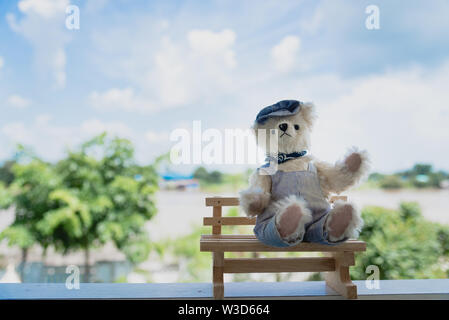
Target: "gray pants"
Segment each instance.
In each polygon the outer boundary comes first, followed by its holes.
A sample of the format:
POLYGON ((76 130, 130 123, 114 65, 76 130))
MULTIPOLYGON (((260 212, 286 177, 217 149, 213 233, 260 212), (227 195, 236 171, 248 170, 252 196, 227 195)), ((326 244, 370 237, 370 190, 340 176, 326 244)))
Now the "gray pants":
POLYGON ((305 225, 305 231, 304 238, 294 242, 288 242, 282 239, 276 226, 276 213, 275 206, 271 205, 261 214, 257 218, 256 224, 254 228, 254 232, 257 238, 263 243, 271 246, 280 247, 286 247, 295 245, 303 241, 331 245, 340 243, 346 241, 347 238, 334 242, 329 241, 328 234, 325 228, 325 223, 331 209, 330 205, 324 197, 319 183, 319 179, 313 163, 309 163, 309 167, 307 171, 288 172, 278 171, 271 176, 272 182, 271 192, 273 201, 277 201, 292 195, 302 198, 307 204, 312 213, 312 222, 305 225))

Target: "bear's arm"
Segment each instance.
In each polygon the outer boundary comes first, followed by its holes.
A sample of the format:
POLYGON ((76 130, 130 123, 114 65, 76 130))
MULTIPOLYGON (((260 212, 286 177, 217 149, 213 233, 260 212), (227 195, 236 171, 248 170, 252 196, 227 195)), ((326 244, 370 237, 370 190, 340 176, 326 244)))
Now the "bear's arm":
POLYGON ((249 188, 240 192, 240 205, 244 212, 249 216, 255 216, 263 212, 264 210, 269 204, 271 197, 271 177, 268 175, 260 175, 257 170, 249 177, 249 188))
POLYGON ((369 161, 367 153, 364 151, 355 150, 350 152, 349 155, 345 157, 343 161, 337 161, 334 165, 318 160, 313 160, 320 180, 320 185, 323 192, 326 197, 331 193, 335 193, 339 194, 359 182, 362 177, 365 176, 369 169, 369 161), (358 159, 354 165, 354 156, 358 159))
POLYGON ((256 170, 250 175, 249 180, 249 184, 250 188, 252 187, 256 187, 261 188, 264 192, 269 193, 271 192, 271 176, 269 175, 263 175, 259 174, 258 170, 256 170))

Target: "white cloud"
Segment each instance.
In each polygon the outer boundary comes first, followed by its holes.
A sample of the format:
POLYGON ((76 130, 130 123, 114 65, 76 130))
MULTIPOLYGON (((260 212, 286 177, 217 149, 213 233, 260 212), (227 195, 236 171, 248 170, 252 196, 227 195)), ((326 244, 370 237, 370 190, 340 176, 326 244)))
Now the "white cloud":
POLYGON ((132 88, 119 89, 117 88, 113 88, 100 93, 96 91, 92 92, 89 97, 89 103, 94 107, 98 109, 109 110, 114 110, 121 109, 129 111, 149 111, 155 109, 155 106, 150 103, 142 98, 137 96, 132 88))
POLYGON ((133 144, 136 150, 135 154, 137 161, 148 164, 155 157, 168 151, 170 147, 169 133, 165 131, 161 131, 149 130, 141 132, 121 121, 106 121, 94 118, 87 119, 77 124, 69 125, 58 123, 50 114, 40 114, 33 119, 30 123, 22 121, 16 121, 8 123, 0 127, 0 145, 2 146, 0 154, 1 160, 12 154, 17 143, 32 147, 39 156, 48 161, 57 161, 63 157, 67 148, 74 148, 89 139, 104 132, 106 132, 112 136, 129 139, 133 144))
POLYGON ((313 14, 303 18, 300 23, 300 30, 312 35, 316 34, 323 25, 325 21, 325 13, 322 7, 318 6, 318 7, 314 12, 313 14))
POLYGON ((8 97, 6 102, 7 104, 8 105, 14 108, 22 109, 26 108, 31 105, 31 101, 28 99, 24 98, 19 95, 18 95, 15 94, 8 97))
MULTIPOLYGON (((284 98, 315 101, 319 117, 312 136, 312 153, 322 160, 334 161, 343 155, 348 147, 355 145, 368 150, 372 157, 374 170, 391 171, 407 168, 418 162, 431 162, 438 168, 446 168, 449 161, 449 132, 446 127, 449 122, 449 93, 444 85, 449 82, 449 62, 433 70, 414 68, 403 70, 394 70, 381 74, 356 78, 344 78, 331 74, 285 79, 279 76, 280 81, 274 86, 276 78, 267 80, 248 86, 237 92, 235 98, 239 106, 250 106, 246 108, 240 108, 239 116, 219 123, 224 128, 249 127, 257 111, 264 106, 284 98)), ((106 131, 129 138, 136 144, 136 156, 142 161, 148 161, 153 156, 167 151, 169 143, 167 139, 169 133, 153 130, 139 132, 130 126, 120 121, 104 121, 97 119, 89 119, 75 126, 66 126, 56 123, 49 115, 41 115, 30 125, 23 122, 15 122, 5 125, 0 131, 9 142, 16 141, 35 146, 37 151, 45 152, 45 157, 52 159, 60 157, 66 145, 74 145, 96 134, 106 131)), ((132 100, 136 95, 128 89, 128 96, 132 100)), ((178 126, 189 128, 191 124, 187 122, 178 126)), ((235 108, 228 112, 236 112, 235 108)))
MULTIPOLYGON (((377 75, 368 75, 367 69, 357 68, 357 72, 365 75, 354 78, 353 68, 344 60, 341 67, 328 69, 346 72, 344 76, 337 73, 323 74, 329 60, 337 61, 342 52, 333 52, 323 39, 330 39, 336 36, 350 48, 355 43, 347 40, 357 34, 353 30, 357 7, 349 8, 326 1, 313 14, 303 13, 311 19, 300 19, 294 23, 265 32, 267 25, 264 21, 269 15, 252 15, 239 26, 239 20, 221 20, 214 17, 204 17, 203 26, 230 26, 234 29, 189 29, 199 24, 187 11, 169 17, 137 15, 136 22, 105 26, 95 25, 95 35, 86 57, 96 59, 91 64, 103 69, 103 89, 93 88, 88 100, 93 107, 104 110, 125 110, 133 112, 150 112, 183 106, 190 108, 192 116, 203 115, 209 126, 238 127, 249 127, 260 108, 285 98, 316 101, 320 118, 313 135, 313 151, 324 160, 334 160, 344 153, 345 148, 354 144, 366 148, 372 153, 375 167, 384 170, 405 168, 404 161, 429 160, 446 169, 449 158, 446 146, 449 142, 447 134, 447 103, 449 99, 443 87, 449 81, 445 74, 436 70, 414 69, 384 71, 389 56, 379 55, 384 62, 378 64, 377 75), (313 62, 307 73, 283 73, 301 66, 308 65, 313 62), (320 33, 318 44, 311 35, 320 33), (294 36, 297 31, 301 38, 294 36)), ((37 61, 43 66, 48 58, 47 69, 51 71, 55 82, 64 84, 66 58, 64 49, 67 39, 65 35, 57 41, 52 35, 46 36, 56 42, 47 49, 38 45, 39 34, 44 34, 39 23, 48 24, 60 16, 56 13, 47 18, 30 7, 16 25, 12 19, 10 25, 27 37, 36 48, 37 61), (27 33, 22 32, 27 20, 36 22, 36 36, 28 26, 27 33)), ((76 137, 84 132, 99 133, 105 128, 126 134, 143 146, 162 141, 164 134, 154 130, 137 133, 125 125, 92 119, 70 129, 70 134, 76 137)), ((148 121, 154 123, 160 119, 178 121, 179 115, 169 110, 148 121)), ((45 137, 33 127, 29 137, 45 137)), ((362 50, 378 50, 374 47, 356 46, 362 50)), ((43 118, 37 122, 51 124, 52 120, 43 118)), ((61 146, 63 141, 56 136, 55 143, 61 146)), ((260 6, 256 10, 268 11, 267 7, 260 6)), ((43 142, 34 141, 45 150, 43 142)), ((23 123, 19 131, 29 126, 23 123)), ((52 127, 58 127, 55 119, 52 127)), ((242 15, 249 11, 241 10, 242 15)), ((67 135, 68 141, 74 138, 67 135)))
POLYGON ((42 114, 37 116, 36 116, 35 120, 35 124, 38 126, 44 126, 48 125, 48 123, 54 118, 51 115, 47 114, 42 114))
POLYGON ((96 119, 91 119, 83 122, 80 127, 80 131, 87 136, 92 136, 100 134, 104 132, 108 132, 109 134, 118 136, 124 138, 130 138, 130 139, 134 138, 134 132, 128 126, 121 122, 116 121, 106 122, 96 119))
MULTIPOLYGON (((383 74, 350 80, 338 79, 346 88, 345 93, 323 99, 323 103, 318 105, 319 118, 314 133, 313 150, 325 159, 335 160, 337 155, 341 155, 345 148, 355 144, 367 149, 372 155, 374 168, 391 171, 410 167, 417 161, 434 163, 438 168, 445 168, 449 162, 449 149, 443 146, 449 145, 449 131, 446 126, 449 121, 449 93, 444 84, 449 82, 449 62, 443 66, 430 72, 417 68, 401 71, 391 71, 383 74)), ((326 87, 334 84, 322 82, 321 86, 322 94, 325 95, 326 87)))
POLYGON ((64 11, 66 7, 70 4, 69 0, 22 0, 18 3, 18 7, 20 11, 26 14, 34 14, 47 19, 53 18, 55 15, 59 14, 64 11))
POLYGON ((66 82, 66 74, 65 70, 66 62, 66 56, 65 52, 63 48, 59 48, 57 49, 56 49, 52 58, 52 62, 51 67, 53 69, 53 73, 54 79, 58 87, 64 87, 66 82))
POLYGON ((221 121, 220 125, 231 127, 249 127, 258 111, 263 107, 283 99, 297 99, 303 101, 313 101, 317 107, 318 119, 312 135, 312 152, 320 159, 333 162, 345 154, 346 149, 354 145, 368 150, 372 157, 374 170, 391 171, 401 170, 412 166, 418 162, 428 162, 439 168, 448 168, 449 158, 449 132, 448 128, 449 118, 449 92, 446 87, 449 82, 449 61, 432 69, 416 67, 402 70, 392 70, 374 75, 355 77, 342 77, 334 73, 297 76, 274 75, 262 81, 245 86, 234 95, 237 106, 248 106, 248 108, 237 107, 229 110, 233 115, 237 112, 239 116, 234 118, 227 124, 221 121))
POLYGON ((50 75, 52 81, 56 87, 61 88, 65 87, 66 81, 66 54, 64 48, 70 39, 69 33, 64 29, 65 13, 65 8, 70 4, 69 0, 22 0, 18 2, 18 9, 24 15, 18 22, 15 15, 11 13, 6 14, 7 21, 11 29, 28 40, 33 45, 36 66, 40 73, 41 77, 46 77, 50 75))
POLYGON ((85 7, 86 11, 89 13, 95 13, 102 9, 108 4, 109 0, 87 0, 85 7))
MULTIPOLYGON (((187 105, 203 100, 216 97, 234 88, 234 84, 231 77, 234 68, 237 64, 233 47, 235 42, 236 34, 228 28, 218 32, 194 29, 187 33, 186 38, 176 42, 170 37, 166 35, 146 46, 133 50, 126 50, 124 55, 129 57, 115 62, 117 76, 124 77, 133 84, 132 88, 111 88, 102 92, 94 91, 89 95, 89 102, 93 107, 103 109, 121 109, 129 111, 148 112, 187 105), (153 53, 149 57, 148 52, 153 53)), ((118 44, 121 50, 127 47, 127 36, 123 36, 123 41, 117 42, 116 35, 95 35, 96 44, 107 43, 108 47, 101 46, 103 50, 119 50, 113 46, 118 44)), ((132 42, 148 43, 139 39, 132 42)), ((106 53, 102 51, 102 56, 106 53)))
POLYGON ((4 59, 1 55, 0 57, 0 69, 2 69, 4 65, 4 59))
POLYGON ((64 150, 68 147, 74 147, 88 139, 105 131, 111 134, 130 139, 138 142, 139 137, 132 129, 122 122, 116 121, 103 121, 96 119, 89 119, 82 122, 78 125, 65 125, 54 122, 52 116, 46 114, 42 114, 34 118, 34 122, 26 123, 21 121, 8 123, 0 128, 0 141, 5 138, 3 146, 9 146, 11 152, 16 144, 20 143, 34 148, 38 155, 42 156, 47 160, 58 160, 63 156, 64 150))
POLYGON ((271 51, 271 54, 276 71, 277 70, 282 72, 286 72, 290 70, 294 67, 297 61, 297 57, 300 46, 300 41, 299 37, 295 36, 287 36, 282 39, 280 43, 273 47, 271 51))
POLYGON ((33 141, 33 135, 25 125, 24 123, 20 122, 14 122, 6 124, 2 127, 1 132, 8 138, 9 142, 16 143, 31 144, 33 141))
POLYGON ((236 63, 233 47, 236 36, 232 30, 226 29, 220 32, 214 32, 207 30, 191 30, 187 36, 189 47, 185 47, 182 42, 175 43, 168 37, 163 38, 160 47, 154 56, 155 68, 149 71, 149 81, 144 84, 147 89, 152 88, 159 104, 165 107, 181 106, 218 96, 234 87, 232 79, 232 73, 236 63))
POLYGON ((144 135, 147 141, 151 143, 167 143, 169 140, 169 133, 165 132, 159 132, 151 131, 147 131, 144 135))
POLYGON ((213 56, 214 59, 222 60, 225 65, 229 67, 235 67, 236 65, 235 54, 232 48, 235 42, 236 37, 235 32, 229 29, 226 29, 220 32, 213 32, 209 30, 192 30, 189 32, 187 37, 189 42, 190 47, 194 53, 204 57, 213 56))
POLYGON ((193 100, 195 79, 190 72, 189 65, 186 58, 187 54, 181 50, 184 50, 175 44, 168 38, 164 38, 162 42, 161 47, 154 55, 154 69, 147 70, 148 74, 147 82, 142 84, 148 89, 153 88, 153 94, 158 102, 167 107, 175 105, 183 105, 193 100))

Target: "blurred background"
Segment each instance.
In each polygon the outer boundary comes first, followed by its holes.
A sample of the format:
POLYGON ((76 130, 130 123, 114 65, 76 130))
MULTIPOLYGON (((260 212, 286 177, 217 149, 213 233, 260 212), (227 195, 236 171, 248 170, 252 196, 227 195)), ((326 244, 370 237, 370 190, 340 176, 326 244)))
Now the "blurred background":
MULTIPOLYGON (((357 256, 357 266, 351 269, 353 279, 367 279, 366 266, 379 265, 381 279, 444 278, 449 277, 449 127, 449 41, 449 3, 445 1, 338 1, 262 1, 18 0, 0 2, 0 282, 66 282, 66 266, 78 265, 83 282, 207 282, 211 280, 211 254, 199 252, 199 236, 211 230, 201 226, 203 217, 213 214, 204 205, 205 196, 237 196, 257 164, 174 164, 170 162, 171 132, 180 128, 192 133, 193 121, 201 121, 202 130, 249 129, 259 110, 284 98, 315 102, 319 118, 313 132, 311 153, 324 161, 335 162, 353 145, 370 151, 373 169, 368 179, 345 194, 362 209, 365 227, 360 237, 368 243, 367 253, 357 256)), ((320 274, 236 274, 225 280, 244 281, 319 280, 320 274)), ((224 212, 230 216, 244 215, 236 207, 224 212)), ((229 227, 227 233, 253 232, 229 227)))

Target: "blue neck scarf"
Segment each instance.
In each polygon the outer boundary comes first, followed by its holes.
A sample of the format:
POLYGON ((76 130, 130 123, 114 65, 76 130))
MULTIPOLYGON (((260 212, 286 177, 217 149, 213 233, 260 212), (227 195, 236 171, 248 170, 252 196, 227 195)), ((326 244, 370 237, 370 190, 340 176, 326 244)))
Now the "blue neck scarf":
POLYGON ((269 156, 264 160, 268 162, 262 167, 267 167, 271 161, 277 161, 278 164, 281 164, 287 161, 302 157, 306 155, 307 153, 308 152, 304 150, 300 152, 287 153, 289 154, 283 153, 278 153, 276 157, 274 156, 269 156))

